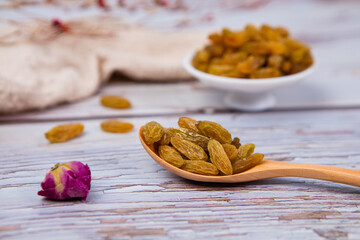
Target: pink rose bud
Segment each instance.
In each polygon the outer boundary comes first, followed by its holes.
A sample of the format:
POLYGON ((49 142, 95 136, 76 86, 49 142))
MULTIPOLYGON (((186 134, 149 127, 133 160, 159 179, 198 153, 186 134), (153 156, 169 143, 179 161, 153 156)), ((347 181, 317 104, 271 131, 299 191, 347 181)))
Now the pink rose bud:
POLYGON ((41 184, 42 190, 38 192, 38 195, 46 197, 50 199, 56 199, 60 200, 63 199, 80 198, 85 201, 90 189, 91 176, 91 172, 88 166, 78 161, 73 161, 65 163, 61 164, 57 163, 46 175, 44 180, 41 184))

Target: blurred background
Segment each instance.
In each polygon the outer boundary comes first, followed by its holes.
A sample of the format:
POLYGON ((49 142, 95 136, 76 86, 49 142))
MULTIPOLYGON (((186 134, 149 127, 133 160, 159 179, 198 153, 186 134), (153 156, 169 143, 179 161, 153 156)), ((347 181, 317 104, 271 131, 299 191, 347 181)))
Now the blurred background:
POLYGON ((190 51, 202 48, 207 41, 207 35, 224 27, 236 30, 242 29, 246 24, 280 26, 287 28, 293 37, 309 45, 314 56, 316 69, 313 74, 297 84, 272 90, 277 102, 271 109, 292 109, 360 106, 360 99, 358 92, 360 85, 360 53, 358 45, 360 38, 360 1, 308 0, 304 1, 258 0, 233 1, 229 0, 210 1, 160 0, 155 1, 97 0, 58 1, 54 0, 14 1, 0 0, 0 110, 2 119, 9 120, 16 118, 13 114, 28 118, 51 118, 52 114, 61 112, 62 116, 66 118, 69 107, 66 103, 72 103, 72 116, 87 114, 94 116, 112 114, 112 110, 102 109, 95 104, 98 100, 96 96, 103 94, 115 94, 127 97, 134 103, 135 109, 125 111, 120 114, 143 114, 151 108, 151 114, 160 114, 164 112, 187 112, 237 110, 223 101, 228 91, 208 87, 196 81, 182 68, 182 59, 190 51), (44 109, 49 111, 42 111, 28 112, 44 109))

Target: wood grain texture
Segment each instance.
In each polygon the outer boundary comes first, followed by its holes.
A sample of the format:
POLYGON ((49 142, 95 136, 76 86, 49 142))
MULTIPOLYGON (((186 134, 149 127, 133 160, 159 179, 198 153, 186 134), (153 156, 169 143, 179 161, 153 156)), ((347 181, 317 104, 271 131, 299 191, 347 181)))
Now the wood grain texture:
MULTIPOLYGON (((309 179, 281 178, 238 184, 221 184, 192 182, 178 177, 168 172, 154 162, 139 144, 136 128, 151 120, 155 120, 166 126, 176 126, 177 116, 166 117, 123 118, 135 124, 135 130, 127 134, 111 134, 100 131, 100 120, 84 120, 85 130, 82 136, 62 144, 49 144, 42 134, 60 122, 0 125, 0 226, 0 239, 39 239, 51 237, 55 239, 73 238, 84 239, 143 239, 194 238, 259 239, 265 236, 270 239, 358 239, 360 235, 359 188, 309 179), (92 188, 86 202, 68 201, 59 202, 46 200, 36 195, 46 171, 57 162, 64 162, 76 159, 88 164, 92 171, 92 188)), ((360 169, 360 132, 358 128, 360 120, 360 109, 344 110, 274 112, 251 114, 188 115, 197 119, 206 119, 221 122, 234 135, 240 136, 242 142, 256 142, 258 152, 263 152, 268 159, 301 163, 324 164, 341 167, 360 169)))
MULTIPOLYGON (((311 77, 296 85, 277 90, 278 109, 341 107, 358 107, 353 109, 308 111, 267 112, 254 114, 230 113, 222 101, 225 93, 204 87, 195 82, 170 84, 160 84, 114 82, 102 88, 96 96, 70 105, 64 105, 45 111, 27 113, 11 116, 0 116, 0 208, 0 239, 220 239, 317 239, 321 240, 346 239, 360 239, 360 188, 316 180, 293 178, 279 178, 239 184, 199 183, 177 177, 156 164, 147 154, 139 142, 136 130, 148 121, 155 120, 166 126, 175 126, 179 116, 187 115, 199 119, 205 119, 221 122, 234 135, 240 136, 242 142, 255 142, 257 151, 265 154, 266 158, 286 162, 319 164, 356 169, 360 169, 360 117, 359 100, 360 52, 355 50, 360 38, 359 32, 360 26, 359 1, 246 1, 245 7, 229 7, 220 11, 210 5, 202 12, 215 11, 215 21, 208 24, 213 30, 226 26, 236 28, 249 22, 260 24, 264 22, 274 25, 283 25, 291 29, 293 35, 309 43, 313 48, 318 69, 311 77), (46 172, 57 162, 65 162, 76 160, 89 164, 92 171, 92 187, 86 202, 76 201, 50 201, 36 195, 46 172), (60 144, 49 144, 42 135, 55 125, 66 122, 76 122, 82 119, 86 129, 81 136, 68 142, 60 144), (129 110, 121 111, 103 108, 98 103, 101 94, 118 94, 129 98, 135 107, 129 110), (102 132, 100 128, 100 119, 114 117, 134 123, 134 130, 126 134, 114 134, 102 132), (224 114, 193 114, 213 111, 227 112, 224 114)), ((31 17, 38 16, 52 18, 56 15, 67 19, 71 17, 58 9, 44 6, 37 8, 31 6, 20 9, 0 9, 1 18, 22 19, 27 12, 31 17)), ((160 21, 151 12, 150 17, 143 18, 140 13, 118 11, 111 12, 136 20, 145 21, 148 26, 165 29, 174 29, 174 20, 181 20, 181 15, 170 11, 171 18, 167 18, 165 12, 160 11, 160 21)), ((193 11, 197 16, 186 16, 199 22, 195 28, 204 26, 197 11, 193 11)), ((90 9, 90 14, 84 10, 82 14, 86 16, 104 11, 90 9)))

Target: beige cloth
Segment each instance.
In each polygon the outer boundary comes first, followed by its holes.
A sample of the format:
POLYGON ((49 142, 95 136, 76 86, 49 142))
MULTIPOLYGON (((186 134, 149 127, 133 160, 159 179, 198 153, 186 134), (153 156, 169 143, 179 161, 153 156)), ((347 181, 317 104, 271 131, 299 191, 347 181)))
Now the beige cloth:
POLYGON ((106 81, 113 72, 117 71, 133 79, 170 81, 189 78, 190 76, 183 70, 181 62, 186 53, 202 46, 206 40, 206 33, 180 32, 165 33, 134 26, 130 26, 123 23, 116 24, 118 20, 99 18, 80 20, 68 25, 74 26, 71 33, 49 33, 54 27, 47 23, 41 27, 37 26, 43 24, 34 20, 32 27, 15 24, 8 24, 3 30, 0 36, 7 36, 0 39, 0 113, 8 113, 49 107, 59 103, 76 101, 94 94, 101 84, 106 81))

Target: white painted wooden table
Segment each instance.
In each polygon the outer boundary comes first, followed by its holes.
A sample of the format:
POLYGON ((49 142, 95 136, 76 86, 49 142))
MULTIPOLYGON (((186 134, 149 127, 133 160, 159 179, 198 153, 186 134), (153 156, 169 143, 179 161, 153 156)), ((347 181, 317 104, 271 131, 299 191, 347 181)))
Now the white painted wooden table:
MULTIPOLYGON (((274 110, 261 113, 248 113, 234 112, 221 103, 225 93, 204 87, 195 82, 159 84, 113 82, 102 88, 97 95, 83 101, 39 112, 32 112, 9 116, 0 116, 0 239, 220 239, 330 239, 360 239, 360 188, 315 180, 294 178, 279 178, 239 184, 215 184, 194 182, 179 178, 161 168, 143 150, 137 136, 137 129, 146 122, 154 120, 165 126, 175 126, 179 115, 220 122, 234 134, 240 136, 242 142, 255 142, 259 152, 263 152, 268 159, 304 163, 323 164, 360 170, 360 114, 359 81, 360 51, 356 50, 360 41, 360 4, 354 1, 332 2, 327 5, 322 1, 289 1, 273 1, 265 9, 273 9, 278 18, 271 18, 269 12, 258 10, 235 17, 241 20, 259 19, 279 24, 288 19, 287 25, 299 33, 307 33, 311 23, 321 32, 311 35, 303 34, 304 39, 311 41, 319 58, 320 67, 316 74, 296 87, 276 92, 279 103, 274 110), (46 172, 57 162, 65 162, 77 159, 89 165, 92 172, 92 186, 87 201, 50 201, 36 195, 46 172), (81 121, 85 126, 85 132, 79 137, 63 144, 49 144, 42 134, 58 123, 81 121), (133 109, 121 111, 103 108, 99 104, 100 94, 119 94, 127 97, 134 105, 133 109), (110 118, 118 118, 135 124, 135 130, 126 134, 113 134, 102 132, 99 126, 101 121, 110 118), (304 11, 310 15, 299 24, 301 13, 280 15, 282 8, 304 11), (309 93, 313 97, 308 98, 301 94, 309 93)), ((218 25, 226 23, 225 19, 219 19, 218 25)))
MULTIPOLYGON (((99 126, 101 119, 80 120, 85 126, 85 133, 80 137, 62 144, 48 144, 42 133, 60 122, 42 122, 6 124, 0 126, 0 150, 1 156, 0 177, 0 237, 7 239, 54 239, 115 239, 166 239, 170 237, 194 239, 225 237, 231 239, 258 239, 262 238, 297 239, 358 239, 360 235, 360 221, 359 212, 360 189, 339 184, 306 179, 284 178, 237 184, 214 184, 193 182, 179 178, 158 166, 143 150, 138 140, 136 128, 151 120, 155 120, 166 126, 175 126, 178 116, 153 116, 121 119, 134 123, 135 130, 127 134, 120 135, 101 132, 99 126), (86 202, 76 201, 59 202, 46 200, 36 195, 46 171, 57 162, 64 162, 76 159, 88 164, 92 171, 92 187, 86 202)), ((187 115, 199 119, 207 119, 223 123, 234 135, 241 136, 242 141, 256 143, 258 151, 264 153, 268 159, 328 165, 360 169, 360 109, 336 110, 270 112, 253 114, 229 113, 211 115, 205 114, 187 115)))

